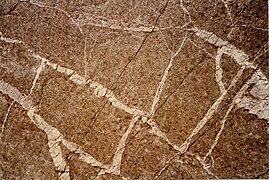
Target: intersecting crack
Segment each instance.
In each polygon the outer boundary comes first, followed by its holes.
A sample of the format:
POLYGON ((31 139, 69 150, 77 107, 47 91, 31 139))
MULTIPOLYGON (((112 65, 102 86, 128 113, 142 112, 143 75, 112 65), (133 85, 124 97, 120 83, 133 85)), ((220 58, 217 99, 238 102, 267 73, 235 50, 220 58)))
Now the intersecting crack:
MULTIPOLYGON (((130 135, 134 130, 135 125, 142 124, 147 124, 150 128, 149 132, 166 143, 176 152, 154 176, 156 180, 164 173, 172 162, 177 161, 184 167, 184 162, 179 159, 184 155, 192 156, 200 165, 204 172, 213 177, 218 178, 210 169, 214 164, 214 159, 212 153, 219 141, 224 130, 227 119, 231 112, 237 108, 243 108, 248 110, 250 114, 255 114, 261 119, 266 119, 269 123, 269 82, 267 78, 260 69, 260 65, 250 62, 250 58, 245 52, 213 33, 203 29, 198 28, 183 0, 179 1, 180 9, 187 18, 183 26, 165 27, 158 25, 160 19, 170 2, 166 1, 154 21, 152 26, 147 26, 143 25, 139 27, 115 24, 111 25, 109 21, 104 17, 93 14, 90 21, 84 24, 80 22, 75 18, 69 12, 55 6, 50 6, 37 0, 31 0, 27 1, 20 1, 13 6, 5 15, 12 13, 16 8, 18 4, 23 2, 36 6, 40 8, 49 9, 60 12, 69 19, 70 23, 78 29, 83 39, 83 59, 79 59, 84 62, 84 74, 82 75, 71 68, 67 68, 59 63, 55 63, 51 60, 39 54, 22 40, 4 36, 0 31, 0 39, 1 41, 23 47, 39 64, 36 70, 29 93, 25 95, 16 87, 6 82, 5 79, 0 79, 0 92, 9 96, 13 100, 7 111, 2 125, 0 139, 4 131, 6 122, 11 109, 15 103, 19 104, 26 112, 30 120, 34 123, 36 127, 43 131, 47 136, 49 152, 57 172, 59 179, 67 180, 71 178, 70 171, 69 160, 73 154, 78 155, 79 159, 90 165, 99 169, 96 179, 100 178, 106 174, 112 174, 124 179, 126 178, 121 174, 122 162, 126 147, 137 135, 130 135), (85 136, 90 133, 100 115, 107 104, 119 109, 132 116, 128 126, 117 143, 116 149, 110 163, 103 163, 82 149, 82 144, 77 144, 66 139, 62 132, 48 123, 45 119, 38 114, 39 108, 31 99, 32 94, 34 93, 38 82, 48 68, 60 74, 77 86, 91 89, 95 97, 105 99, 105 102, 92 118, 92 122, 85 136), (155 119, 155 115, 158 111, 178 90, 182 83, 187 81, 187 80, 205 59, 198 62, 183 78, 174 90, 168 94, 162 103, 160 100, 166 87, 169 75, 174 63, 180 54, 182 49, 186 42, 190 42, 197 48, 205 52, 211 58, 215 61, 215 80, 219 90, 220 94, 204 115, 194 128, 189 130, 189 134, 181 144, 174 143, 161 129, 155 119), (169 47, 164 39, 166 45, 171 54, 169 61, 161 76, 152 101, 150 109, 143 111, 138 107, 131 107, 127 104, 123 103, 114 93, 119 80, 127 70, 145 44, 149 36, 153 33, 162 33, 174 29, 182 29, 184 37, 177 50, 174 53, 169 47), (131 33, 142 33, 146 34, 140 45, 126 63, 110 87, 104 85, 89 78, 88 61, 88 40, 85 32, 84 25, 91 25, 97 28, 106 28, 117 31, 127 31, 131 33), (219 120, 220 125, 219 130, 214 138, 213 142, 208 148, 206 153, 202 156, 188 152, 193 143, 208 131, 201 133, 215 114, 225 110, 222 119, 219 120), (223 55, 227 55, 237 63, 240 67, 229 86, 225 87, 223 80, 223 70, 221 64, 223 60, 223 55), (207 44, 214 46, 216 50, 216 56, 192 41, 190 34, 193 34, 207 44), (236 92, 232 92, 247 69, 252 69, 253 73, 249 77, 236 92), (61 145, 65 146, 70 152, 65 158, 61 149, 61 145), (231 100, 224 106, 221 106, 228 96, 232 96, 231 100), (250 88, 251 97, 245 95, 250 88), (99 19, 98 24, 93 20, 94 18, 99 19), (207 163, 211 157, 212 163, 207 163)), ((253 1, 249 1, 246 6, 232 17, 227 1, 221 0, 224 5, 227 14, 232 27, 236 25, 235 18, 241 14, 253 1)), ((108 6, 110 2, 108 0, 103 6, 108 6)), ((138 127, 137 134, 142 130, 138 127)), ((262 173, 256 177, 259 177, 265 173, 262 173)))

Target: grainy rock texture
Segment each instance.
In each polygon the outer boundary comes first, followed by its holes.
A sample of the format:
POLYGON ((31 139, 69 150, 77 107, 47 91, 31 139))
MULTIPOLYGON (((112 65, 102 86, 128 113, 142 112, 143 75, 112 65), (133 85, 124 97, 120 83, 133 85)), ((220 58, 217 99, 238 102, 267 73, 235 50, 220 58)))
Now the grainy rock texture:
POLYGON ((136 1, 122 0, 76 0, 72 1, 36 0, 1 0, 0 5, 0 128, 0 179, 64 179, 182 179, 233 178, 269 178, 269 81, 268 38, 268 1, 264 0, 142 0, 136 1))

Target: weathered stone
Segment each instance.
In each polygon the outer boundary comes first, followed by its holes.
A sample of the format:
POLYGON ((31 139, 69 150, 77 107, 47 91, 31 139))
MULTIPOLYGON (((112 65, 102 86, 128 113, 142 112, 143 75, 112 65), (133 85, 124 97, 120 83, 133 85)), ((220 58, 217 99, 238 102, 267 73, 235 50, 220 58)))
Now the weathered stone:
POLYGON ((0 4, 0 165, 0 179, 176 179, 241 178, 269 178, 269 90, 268 29, 268 2, 264 0, 249 1, 237 0, 233 1, 229 0, 210 1, 206 0, 134 1, 85 0, 73 1, 29 0, 2 0, 0 4))

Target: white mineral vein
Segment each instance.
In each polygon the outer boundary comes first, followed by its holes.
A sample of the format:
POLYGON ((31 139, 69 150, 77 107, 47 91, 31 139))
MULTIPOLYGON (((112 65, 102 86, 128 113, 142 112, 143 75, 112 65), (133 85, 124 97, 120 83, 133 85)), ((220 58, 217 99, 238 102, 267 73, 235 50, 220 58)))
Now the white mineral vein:
POLYGON ((112 173, 110 174, 120 175, 120 169, 122 158, 123 153, 125 149, 126 143, 126 141, 133 128, 139 117, 140 116, 134 116, 131 121, 128 128, 121 138, 121 139, 116 149, 116 152, 114 154, 111 166, 109 168, 105 169, 103 169, 99 172, 98 177, 106 173, 112 173))
POLYGON ((176 56, 178 55, 182 48, 184 44, 187 37, 187 33, 186 33, 183 40, 182 41, 180 46, 178 50, 174 53, 170 59, 170 60, 167 67, 166 68, 164 72, 161 80, 156 91, 151 108, 149 115, 152 116, 154 115, 156 108, 157 103, 158 103, 162 92, 166 81, 168 77, 169 70, 171 69, 173 62, 176 56))
POLYGON ((32 121, 38 128, 46 133, 48 140, 49 151, 55 166, 59 172, 59 178, 65 180, 70 179, 69 168, 62 154, 60 143, 62 143, 71 151, 73 151, 80 156, 80 159, 89 164, 95 166, 102 168, 107 168, 109 167, 98 161, 90 155, 82 150, 80 146, 74 143, 68 141, 64 139, 63 135, 54 127, 50 125, 39 115, 35 112, 36 108, 31 101, 24 96, 18 89, 5 82, 2 80, 0 80, 0 92, 6 94, 16 102, 22 106, 26 111, 27 109, 27 114, 32 121))
POLYGON ((102 96, 107 98, 111 103, 114 107, 121 109, 130 114, 135 115, 144 116, 146 113, 136 108, 132 108, 126 105, 122 102, 118 100, 118 99, 111 90, 108 89, 99 83, 86 78, 85 77, 80 75, 73 70, 59 65, 51 62, 47 59, 34 52, 29 48, 26 45, 23 41, 12 39, 1 36, 1 40, 5 42, 11 43, 20 44, 27 48, 28 52, 32 54, 32 55, 35 59, 39 59, 41 62, 45 62, 45 64, 49 66, 55 70, 65 75, 70 76, 69 79, 73 82, 78 85, 88 85, 92 88, 93 88, 97 97, 101 97, 102 96))
POLYGON ((254 66, 252 63, 248 62, 248 57, 243 51, 239 50, 234 46, 228 43, 228 41, 225 41, 215 35, 214 33, 205 31, 206 30, 201 30, 196 28, 192 28, 191 31, 194 31, 197 36, 203 39, 209 43, 218 47, 218 51, 219 51, 216 58, 216 76, 217 82, 220 88, 221 94, 219 97, 213 104, 202 119, 192 131, 190 135, 187 138, 182 144, 180 147, 180 152, 184 154, 187 150, 190 144, 193 137, 198 134, 201 129, 202 129, 212 116, 217 110, 220 104, 224 99, 229 89, 231 89, 242 75, 245 68, 247 67, 254 68, 254 66), (237 63, 242 66, 235 77, 233 79, 230 85, 226 90, 221 80, 222 78, 222 70, 220 64, 220 59, 222 54, 226 54, 234 58, 237 63))

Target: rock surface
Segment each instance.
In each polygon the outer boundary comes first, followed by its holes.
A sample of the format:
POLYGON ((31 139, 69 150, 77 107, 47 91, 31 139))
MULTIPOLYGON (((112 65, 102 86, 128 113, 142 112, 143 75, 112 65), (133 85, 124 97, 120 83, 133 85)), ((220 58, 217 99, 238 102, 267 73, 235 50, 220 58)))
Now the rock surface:
POLYGON ((0 144, 0 179, 185 179, 228 178, 269 178, 269 80, 268 35, 268 0, 213 0, 125 1, 97 0, 63 1, 41 0, 2 0, 0 4, 0 144))

